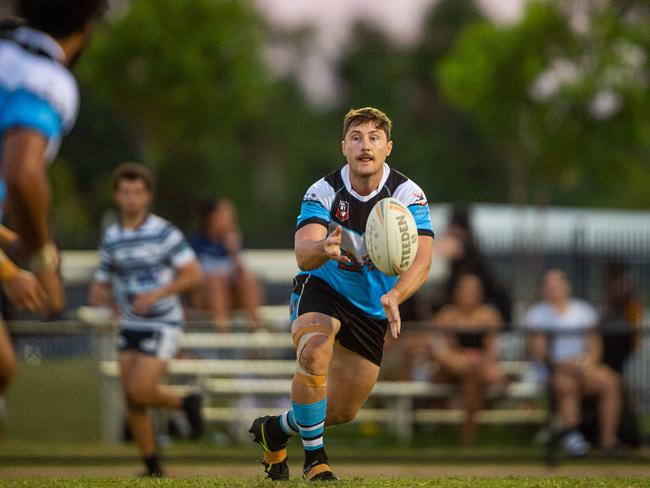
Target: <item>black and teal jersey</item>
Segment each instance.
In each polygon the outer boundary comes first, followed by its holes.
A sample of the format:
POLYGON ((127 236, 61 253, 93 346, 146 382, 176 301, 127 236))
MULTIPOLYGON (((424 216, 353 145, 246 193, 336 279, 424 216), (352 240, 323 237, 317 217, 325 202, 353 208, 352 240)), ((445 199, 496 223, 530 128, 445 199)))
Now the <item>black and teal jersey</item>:
POLYGON ((410 179, 385 164, 383 177, 377 189, 366 196, 359 195, 351 186, 348 165, 324 177, 311 186, 305 195, 297 221, 297 229, 312 223, 323 225, 331 232, 340 225, 343 231, 342 236, 341 250, 352 262, 344 264, 330 259, 319 268, 300 274, 310 274, 325 281, 364 313, 375 318, 386 318, 380 302, 381 296, 391 289, 397 280, 397 276, 389 276, 376 269, 367 252, 364 237, 366 222, 374 205, 383 198, 392 197, 402 202, 411 212, 415 220, 419 235, 434 236, 429 213, 427 198, 421 188, 410 179))

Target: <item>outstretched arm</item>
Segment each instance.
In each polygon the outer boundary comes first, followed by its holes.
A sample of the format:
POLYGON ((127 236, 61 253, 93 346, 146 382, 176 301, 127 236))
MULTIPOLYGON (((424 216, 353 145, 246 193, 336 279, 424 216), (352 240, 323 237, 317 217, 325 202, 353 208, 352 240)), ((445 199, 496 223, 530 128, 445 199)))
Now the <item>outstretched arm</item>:
POLYGON ((348 257, 341 255, 341 251, 340 247, 342 234, 342 227, 338 226, 328 237, 327 232, 327 228, 319 224, 312 223, 298 229, 295 234, 295 253, 298 266, 301 270, 306 271, 318 268, 330 259, 345 263, 351 262, 348 257))

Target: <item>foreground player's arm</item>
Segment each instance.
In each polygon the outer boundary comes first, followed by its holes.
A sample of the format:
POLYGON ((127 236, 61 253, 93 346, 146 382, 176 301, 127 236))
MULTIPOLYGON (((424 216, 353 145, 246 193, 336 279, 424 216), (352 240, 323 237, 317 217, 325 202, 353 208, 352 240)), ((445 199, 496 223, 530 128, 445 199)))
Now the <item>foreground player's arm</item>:
POLYGON ((37 131, 25 128, 16 128, 9 131, 3 140, 3 171, 8 190, 8 202, 16 231, 20 237, 28 255, 33 255, 40 251, 50 241, 48 222, 48 218, 50 207, 50 189, 46 170, 45 153, 47 146, 47 140, 45 136, 37 131))
POLYGON ((297 263, 299 268, 304 271, 312 270, 320 267, 330 259, 340 262, 346 263, 351 262, 349 258, 341 254, 340 248, 342 233, 342 227, 338 226, 328 237, 326 227, 317 223, 312 223, 304 226, 298 229, 295 234, 295 251, 297 263))
POLYGON ((381 302, 389 322, 392 337, 397 339, 399 335, 401 327, 401 321, 398 306, 414 294, 422 285, 426 280, 428 276, 432 260, 433 238, 427 235, 420 235, 418 239, 418 250, 414 262, 408 270, 401 274, 393 288, 381 297, 381 302))
POLYGON ((26 310, 33 313, 44 311, 47 301, 47 297, 34 275, 27 271, 17 268, 13 262, 0 250, 0 281, 6 295, 12 303, 22 310, 26 310))
POLYGON ((156 302, 169 296, 183 293, 195 287, 201 282, 203 275, 198 260, 194 259, 177 269, 175 279, 167 285, 139 295, 135 299, 133 303, 133 311, 139 314, 145 314, 156 302))
POLYGON ((19 238, 16 233, 0 223, 0 248, 6 252, 10 253, 14 251, 18 242, 19 242, 19 238))
POLYGON ((58 271, 59 257, 57 248, 51 243, 48 222, 50 207, 50 187, 47 175, 45 156, 48 140, 41 132, 28 128, 17 127, 8 131, 3 142, 3 172, 8 191, 8 206, 17 233, 20 237, 20 243, 27 260, 28 268, 35 273, 49 297, 50 313, 56 314, 63 310, 64 304, 63 286, 58 271))

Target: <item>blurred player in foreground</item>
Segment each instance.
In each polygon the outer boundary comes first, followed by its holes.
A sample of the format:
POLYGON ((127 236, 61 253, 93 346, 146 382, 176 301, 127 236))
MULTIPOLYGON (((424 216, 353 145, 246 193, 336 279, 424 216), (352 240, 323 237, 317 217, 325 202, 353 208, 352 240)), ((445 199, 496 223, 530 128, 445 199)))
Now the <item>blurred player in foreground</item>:
POLYGON ((118 341, 121 381, 126 400, 129 424, 149 476, 163 476, 156 449, 153 425, 147 411, 147 407, 164 407, 184 410, 192 429, 191 437, 195 439, 201 436, 203 426, 200 395, 192 394, 182 397, 167 387, 160 384, 168 361, 176 355, 182 331, 183 311, 178 295, 189 290, 201 281, 202 276, 197 259, 180 231, 169 222, 149 212, 153 191, 153 176, 146 166, 135 163, 124 163, 115 170, 113 176, 114 199, 120 214, 120 220, 106 229, 102 237, 100 247, 100 265, 90 292, 90 305, 103 306, 111 304, 111 291, 121 315, 121 329, 118 341))
POLYGON ((387 325, 395 339, 399 336, 401 324, 398 305, 414 294, 425 281, 431 264, 433 236, 426 197, 417 185, 384 163, 392 151, 391 122, 385 114, 373 107, 349 111, 344 120, 342 150, 348 164, 311 185, 304 198, 295 235, 295 253, 301 272, 295 279, 291 303, 292 336, 296 346, 298 363, 291 390, 292 408, 280 416, 260 417, 253 422, 250 431, 264 450, 264 465, 269 479, 287 479, 289 475, 285 445, 293 435, 300 434, 305 452, 303 478, 310 480, 336 480, 329 465, 323 442, 324 426, 346 423, 354 418, 375 384, 380 368, 387 325), (391 195, 406 205, 414 216, 420 237, 418 250, 413 266, 398 277, 386 275, 376 269, 368 257, 363 236, 368 215, 376 202, 391 195))
MULTIPOLYGON (((46 166, 55 158, 63 134, 72 129, 77 115, 79 100, 78 88, 70 69, 90 39, 95 21, 105 8, 106 0, 15 0, 14 7, 21 20, 2 22, 0 26, 0 164, 4 181, 0 181, 0 205, 4 205, 5 195, 16 233, 0 225, 0 246, 26 262, 27 268, 39 278, 42 288, 32 274, 18 269, 4 254, 0 254, 0 280, 9 299, 20 308, 35 312, 60 313, 64 308, 63 291, 58 272, 58 252, 52 241, 49 224, 50 192, 46 166)), ((15 357, 6 332, 0 331, 0 391, 4 390, 15 370, 15 357)))

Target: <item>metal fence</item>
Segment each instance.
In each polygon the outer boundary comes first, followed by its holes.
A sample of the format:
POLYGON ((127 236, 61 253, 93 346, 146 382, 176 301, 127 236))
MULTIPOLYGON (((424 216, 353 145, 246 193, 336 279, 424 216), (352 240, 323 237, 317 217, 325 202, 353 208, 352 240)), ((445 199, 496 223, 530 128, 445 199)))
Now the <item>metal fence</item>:
MULTIPOLYGON (((19 373, 7 396, 6 433, 12 439, 56 440, 119 441, 123 433, 123 401, 117 377, 115 324, 86 324, 79 322, 52 322, 48 323, 11 323, 10 329, 19 361, 19 373)), ((235 329, 232 333, 214 333, 208 323, 191 323, 187 326, 181 353, 170 365, 167 381, 178 387, 200 389, 207 399, 205 409, 213 439, 239 443, 247 438, 245 425, 253 416, 266 411, 280 411, 288 406, 290 378, 295 369, 293 346, 288 332, 249 332, 235 329)), ((414 357, 408 342, 434 342, 438 336, 430 324, 405 324, 401 339, 387 342, 383 372, 376 389, 359 418, 363 422, 374 422, 407 443, 419 428, 455 424, 462 422, 462 412, 442 401, 458 393, 451 386, 437 383, 435 359, 414 357)), ((542 427, 546 420, 546 387, 539 383, 535 365, 529 361, 526 348, 526 332, 518 326, 498 336, 500 361, 512 382, 508 393, 488 403, 482 420, 493 425, 515 423, 542 427)), ((637 413, 641 416, 650 415, 650 342, 642 339, 626 363, 624 374, 637 413)), ((168 435, 170 415, 161 411, 158 423, 163 435, 168 435)), ((605 341, 617 337, 619 331, 605 335, 605 341)))

